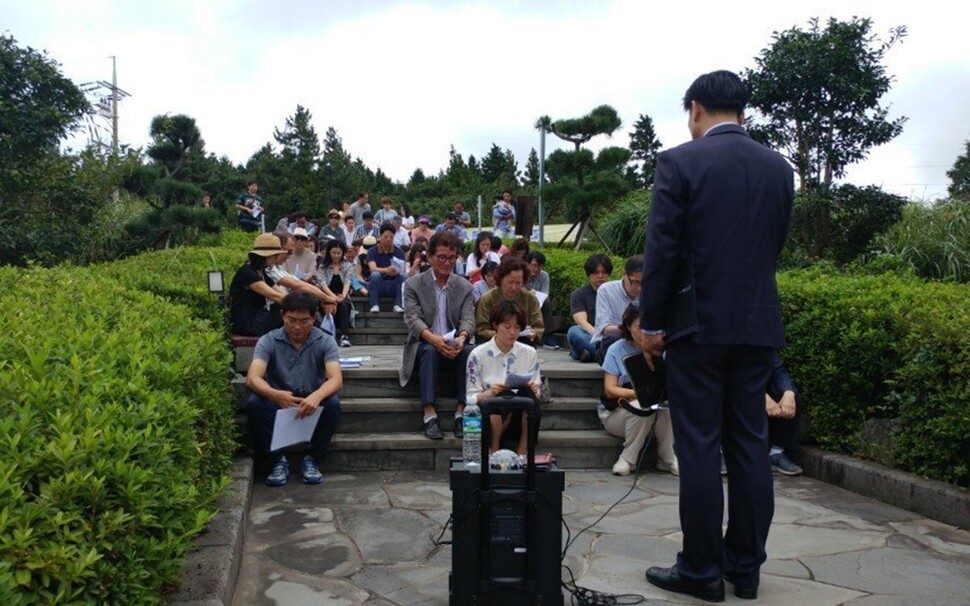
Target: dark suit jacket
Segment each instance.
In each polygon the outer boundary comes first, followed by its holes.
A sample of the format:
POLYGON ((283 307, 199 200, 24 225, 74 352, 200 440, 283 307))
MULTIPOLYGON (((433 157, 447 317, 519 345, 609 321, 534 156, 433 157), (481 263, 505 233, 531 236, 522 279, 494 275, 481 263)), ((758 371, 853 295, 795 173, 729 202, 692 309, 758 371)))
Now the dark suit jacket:
POLYGON ((777 257, 784 244, 790 220, 794 190, 793 170, 781 155, 753 141, 739 125, 719 125, 704 136, 658 155, 646 240, 641 301, 641 329, 667 331, 667 342, 692 334, 697 344, 784 346, 784 338, 775 276, 777 257), (675 307, 690 299, 692 291, 697 313, 676 327, 669 324, 676 311, 675 307), (687 263, 693 265, 692 288, 677 296, 683 285, 676 279, 687 263))

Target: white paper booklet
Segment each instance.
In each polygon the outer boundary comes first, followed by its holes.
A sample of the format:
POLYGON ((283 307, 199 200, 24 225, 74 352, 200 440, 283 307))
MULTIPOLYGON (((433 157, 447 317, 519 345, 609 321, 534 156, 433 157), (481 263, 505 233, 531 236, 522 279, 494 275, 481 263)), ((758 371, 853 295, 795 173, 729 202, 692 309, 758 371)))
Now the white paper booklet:
POLYGON ((322 407, 320 407, 310 415, 301 419, 296 416, 299 411, 299 407, 290 407, 277 410, 270 450, 274 451, 298 443, 309 442, 312 436, 321 415, 322 407))

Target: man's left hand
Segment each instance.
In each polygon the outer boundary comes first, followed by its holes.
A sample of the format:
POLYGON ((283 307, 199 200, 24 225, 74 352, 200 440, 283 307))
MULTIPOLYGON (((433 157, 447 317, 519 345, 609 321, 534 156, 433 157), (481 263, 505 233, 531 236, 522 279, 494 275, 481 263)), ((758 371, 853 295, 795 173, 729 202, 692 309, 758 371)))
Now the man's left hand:
POLYGON ((655 369, 653 357, 658 357, 662 354, 664 347, 664 337, 663 333, 655 334, 641 333, 641 345, 647 365, 653 372, 655 369))
POLYGON ((303 399, 299 404, 299 411, 297 414, 297 418, 304 418, 313 414, 318 409, 321 399, 315 392, 303 398, 303 399))

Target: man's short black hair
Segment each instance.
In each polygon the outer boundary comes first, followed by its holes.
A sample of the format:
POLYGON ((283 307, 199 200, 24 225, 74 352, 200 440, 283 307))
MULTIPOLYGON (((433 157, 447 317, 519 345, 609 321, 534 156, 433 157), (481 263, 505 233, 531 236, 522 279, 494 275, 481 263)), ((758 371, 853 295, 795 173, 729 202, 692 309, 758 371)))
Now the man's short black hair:
POLYGON ((693 82, 684 95, 683 104, 686 111, 690 110, 691 102, 695 101, 701 105, 709 112, 732 112, 736 114, 741 114, 750 99, 750 94, 739 77, 732 72, 725 70, 721 70, 701 75, 693 82))
POLYGON ((284 314, 291 311, 307 311, 311 316, 315 315, 319 302, 315 296, 305 291, 296 291, 290 293, 284 297, 280 305, 281 311, 284 314))
POLYGON ((249 179, 247 182, 247 187, 253 184, 257 184, 258 186, 257 180, 253 179, 249 179))
POLYGON ((612 274, 613 268, 612 260, 606 255, 602 253, 594 253, 586 261, 584 265, 584 271, 587 276, 591 275, 601 266, 606 270, 607 274, 612 274))
POLYGON ((457 219, 457 215, 453 212, 449 212, 445 214, 445 219, 448 220, 456 221, 457 219))
POLYGON ((533 260, 537 262, 540 266, 544 266, 546 263, 546 257, 542 252, 538 251, 532 251, 525 256, 525 261, 530 264, 533 260))
POLYGON ((373 213, 370 211, 364 211, 361 216, 363 221, 364 220, 369 219, 373 219, 373 213))
POLYGON ((625 275, 631 275, 635 273, 641 273, 644 261, 644 257, 642 254, 632 256, 627 259, 625 264, 624 271, 625 275))
POLYGON ((394 233, 397 231, 390 222, 385 222, 380 225, 379 230, 379 235, 389 231, 390 232, 394 233))

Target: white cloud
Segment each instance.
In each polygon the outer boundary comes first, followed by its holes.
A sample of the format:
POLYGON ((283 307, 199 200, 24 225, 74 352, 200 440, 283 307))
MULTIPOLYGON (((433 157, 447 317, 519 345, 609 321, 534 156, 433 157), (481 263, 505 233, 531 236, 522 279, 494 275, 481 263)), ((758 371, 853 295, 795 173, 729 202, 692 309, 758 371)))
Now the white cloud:
MULTIPOLYGON (((185 113, 196 118, 209 150, 241 163, 265 143, 300 103, 312 111, 318 132, 335 125, 349 151, 401 181, 417 167, 432 175, 445 166, 452 143, 464 155, 483 156, 493 142, 514 152, 521 165, 539 140, 532 125, 541 114, 556 118, 578 116, 605 102, 616 107, 625 124, 612 140, 602 138, 591 147, 628 144, 628 132, 639 113, 651 114, 661 141, 670 147, 688 138, 679 98, 695 75, 718 68, 738 69, 753 66, 753 57, 771 42, 771 32, 806 25, 809 18, 873 16, 876 32, 884 37, 892 25, 907 25, 910 35, 887 55, 887 69, 898 78, 888 98, 893 114, 911 116, 903 135, 848 172, 860 184, 877 183, 902 194, 933 195, 945 190, 945 173, 970 135, 961 115, 970 101, 970 47, 962 43, 968 10, 959 4, 927 0, 918 6, 862 0, 849 3, 831 0, 795 4, 760 1, 732 5, 721 2, 651 3, 638 1, 529 3, 511 2, 290 2, 143 2, 46 0, 4 9, 3 23, 21 43, 49 50, 75 82, 110 79, 109 54, 118 56, 119 85, 133 95, 121 107, 121 140, 137 146, 147 144, 150 118, 160 113, 185 113)), ((550 137, 548 150, 564 144, 550 137)))

